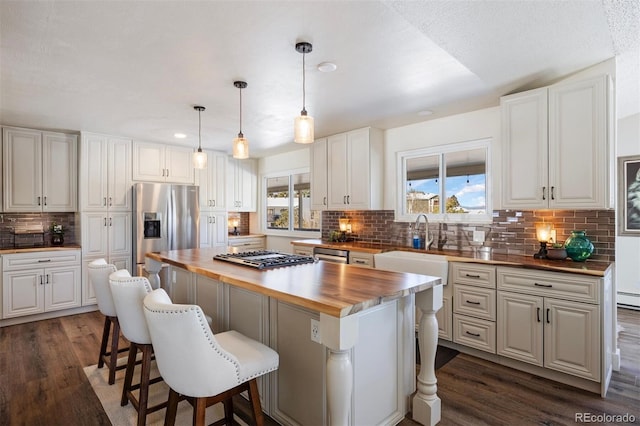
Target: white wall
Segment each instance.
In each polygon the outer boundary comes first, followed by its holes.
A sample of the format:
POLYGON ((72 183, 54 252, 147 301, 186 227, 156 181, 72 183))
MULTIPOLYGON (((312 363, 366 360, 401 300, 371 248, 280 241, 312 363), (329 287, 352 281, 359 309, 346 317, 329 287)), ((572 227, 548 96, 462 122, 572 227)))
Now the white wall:
MULTIPOLYGON (((640 306, 640 261, 640 237, 616 235, 615 243, 616 245, 616 280, 618 295, 618 303, 631 305, 640 306)), ((640 155, 640 113, 618 120, 617 133, 617 156, 640 155)))
POLYGON ((385 134, 384 161, 384 208, 388 210, 395 210, 395 205, 398 183, 396 173, 396 153, 408 150, 487 138, 491 138, 493 191, 494 209, 498 198, 501 180, 500 165, 500 107, 493 107, 451 116, 387 130, 385 134))

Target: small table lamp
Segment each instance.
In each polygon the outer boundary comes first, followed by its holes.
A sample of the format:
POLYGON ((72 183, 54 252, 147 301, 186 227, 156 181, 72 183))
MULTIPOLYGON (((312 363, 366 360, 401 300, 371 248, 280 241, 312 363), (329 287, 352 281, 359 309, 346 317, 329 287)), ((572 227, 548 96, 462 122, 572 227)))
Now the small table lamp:
POLYGON ((351 224, 349 222, 349 218, 339 218, 339 226, 341 233, 341 241, 347 241, 347 237, 346 234, 350 234, 352 230, 351 224))
POLYGON ((536 237, 540 244, 540 248, 538 252, 534 254, 534 258, 539 259, 547 259, 547 250, 546 246, 548 242, 552 236, 552 225, 548 223, 541 223, 536 225, 536 237))
POLYGON ((233 226, 233 229, 232 234, 235 235, 239 235, 239 230, 238 232, 237 228, 239 225, 239 220, 235 218, 234 218, 230 220, 231 226, 233 226))

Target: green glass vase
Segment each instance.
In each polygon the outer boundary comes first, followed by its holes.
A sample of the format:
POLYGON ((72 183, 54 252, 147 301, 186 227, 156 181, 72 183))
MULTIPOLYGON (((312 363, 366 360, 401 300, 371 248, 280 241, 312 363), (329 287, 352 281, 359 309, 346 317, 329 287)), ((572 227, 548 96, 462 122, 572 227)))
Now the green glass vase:
POLYGON ((585 231, 572 231, 570 237, 565 242, 565 247, 567 254, 573 261, 582 262, 589 258, 593 252, 594 248, 592 243, 585 235, 585 231))

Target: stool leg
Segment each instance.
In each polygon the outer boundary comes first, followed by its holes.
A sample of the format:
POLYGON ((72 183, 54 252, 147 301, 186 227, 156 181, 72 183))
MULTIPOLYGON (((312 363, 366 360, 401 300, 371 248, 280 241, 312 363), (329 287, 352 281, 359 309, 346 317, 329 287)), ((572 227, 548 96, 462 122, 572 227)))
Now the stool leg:
POLYGON ((257 386, 257 379, 253 379, 249 381, 249 397, 251 404, 253 417, 256 425, 262 426, 264 421, 262 413, 260 401, 259 394, 257 386))
POLYGON ((138 416, 138 426, 144 426, 146 422, 149 388, 152 351, 152 345, 146 344, 141 346, 142 352, 142 358, 139 399, 138 416))
POLYGON ((172 389, 170 389, 169 394, 168 403, 165 415, 165 419, 164 426, 174 426, 177 412, 177 406, 180 399, 180 395, 172 389))
POLYGON ((111 319, 113 323, 113 328, 111 338, 112 339, 111 346, 111 350, 109 370, 109 378, 108 382, 111 386, 115 381, 115 376, 117 364, 118 350, 119 339, 120 333, 120 328, 119 323, 117 317, 111 319))
POLYGON ((104 365, 104 356, 106 355, 109 336, 111 325, 111 320, 106 315, 103 330, 102 340, 101 344, 98 364, 98 368, 102 368, 104 365))
POLYGON ((231 426, 234 424, 233 421, 233 402, 232 397, 229 397, 229 398, 223 401, 226 425, 230 425, 231 426))
POLYGON ((134 342, 130 342, 129 352, 126 370, 121 400, 121 406, 127 405, 129 401, 127 394, 131 389, 131 385, 134 371, 136 363, 136 356, 138 351, 138 347, 134 342))
POLYGON ((205 426, 206 402, 207 404, 206 398, 195 398, 193 406, 193 426, 205 426))

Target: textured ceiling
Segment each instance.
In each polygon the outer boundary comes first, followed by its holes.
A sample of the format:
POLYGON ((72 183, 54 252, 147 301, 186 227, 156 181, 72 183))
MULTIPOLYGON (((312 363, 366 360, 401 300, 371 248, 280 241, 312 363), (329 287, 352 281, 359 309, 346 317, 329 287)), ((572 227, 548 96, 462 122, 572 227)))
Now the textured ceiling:
POLYGON ((500 95, 541 86, 617 55, 618 116, 640 112, 640 1, 614 1, 282 1, 35 1, 1 1, 0 6, 0 124, 59 130, 86 130, 147 140, 197 145, 198 116, 192 105, 200 104, 208 108, 202 114, 202 146, 230 152, 231 141, 239 131, 239 94, 232 81, 245 80, 249 85, 243 92, 243 132, 249 140, 252 156, 293 148, 293 118, 302 108, 302 56, 293 49, 297 41, 311 41, 314 50, 306 56, 306 108, 316 121, 316 137, 320 137, 364 126, 388 128, 498 104, 500 95), (315 66, 324 61, 334 62, 338 68, 334 73, 320 73, 315 66), (177 131, 188 135, 183 141, 172 138, 177 131), (434 111, 430 116, 417 115, 422 110, 434 111))

